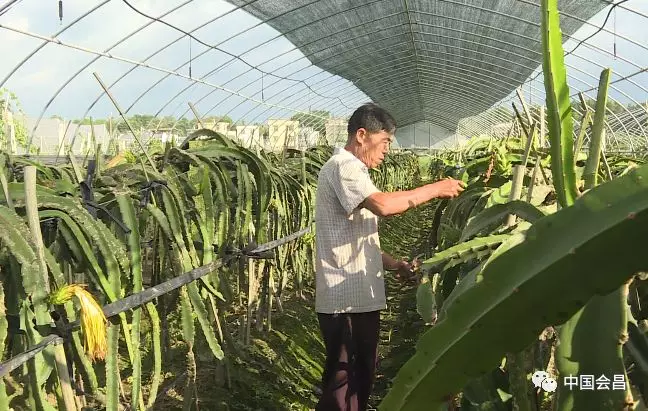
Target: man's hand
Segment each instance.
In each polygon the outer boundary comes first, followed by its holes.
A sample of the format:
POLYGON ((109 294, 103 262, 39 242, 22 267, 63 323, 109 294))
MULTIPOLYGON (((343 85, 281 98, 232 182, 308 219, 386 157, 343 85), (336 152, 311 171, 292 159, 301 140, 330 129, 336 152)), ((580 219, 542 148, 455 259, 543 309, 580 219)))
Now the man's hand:
POLYGON ((402 260, 398 261, 396 271, 396 276, 399 280, 407 282, 412 281, 416 279, 416 274, 414 270, 417 265, 416 259, 411 265, 407 260, 402 260))
POLYGON ((445 178, 447 179, 440 180, 434 183, 428 185, 435 193, 434 197, 439 198, 452 198, 457 197, 460 193, 464 191, 466 186, 463 181, 450 178, 445 178))
POLYGON ((409 263, 406 259, 401 260, 397 260, 387 253, 383 252, 382 254, 383 264, 384 268, 389 271, 395 271, 395 277, 402 281, 408 281, 411 279, 415 278, 415 274, 413 268, 417 266, 418 262, 417 263, 416 259, 413 265, 409 263))

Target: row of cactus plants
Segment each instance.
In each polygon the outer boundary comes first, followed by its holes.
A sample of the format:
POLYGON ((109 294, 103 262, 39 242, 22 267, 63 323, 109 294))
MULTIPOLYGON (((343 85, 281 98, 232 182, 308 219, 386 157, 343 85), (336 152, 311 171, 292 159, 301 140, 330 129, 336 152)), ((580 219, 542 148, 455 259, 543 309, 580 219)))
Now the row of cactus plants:
MULTIPOLYGON (((281 154, 250 150, 211 130, 198 130, 177 147, 169 145, 163 151, 143 152, 140 157, 118 156, 108 162, 99 157, 78 165, 72 156, 70 164, 53 166, 0 152, 0 270, 2 274, 0 308, 0 343, 4 360, 37 344, 51 329, 52 313, 71 322, 94 310, 97 315, 93 321, 83 318, 81 332, 72 332, 65 344, 75 392, 77 404, 116 410, 121 408, 148 409, 155 406, 165 373, 170 347, 175 345, 168 321, 176 315, 181 329, 180 338, 186 350, 186 377, 183 396, 185 410, 196 404, 196 350, 209 351, 221 368, 226 369, 228 350, 250 342, 251 328, 271 330, 273 313, 281 312, 282 296, 289 292, 301 297, 312 287, 314 226, 310 233, 273 251, 273 259, 230 259, 218 270, 165 296, 106 320, 96 304, 108 304, 229 255, 235 250, 277 239, 309 226, 313 219, 313 201, 319 169, 333 152, 332 147, 314 147, 305 151, 289 150, 281 154), (36 172, 33 186, 44 251, 42 260, 36 255, 37 243, 27 225, 28 194, 25 177, 29 168, 36 172), (241 327, 228 329, 224 314, 239 315, 241 327), (40 259, 45 263, 45 277, 38 269, 40 259), (105 334, 101 334, 101 323, 107 323, 105 334)), ((0 382, 0 406, 39 410, 71 408, 56 370, 53 353, 58 348, 51 346, 0 382)), ((380 170, 370 170, 379 187, 396 190, 418 166, 415 156, 404 154, 389 155, 380 170)))
MULTIPOLYGON (((71 322, 80 317, 77 303, 87 296, 105 305, 225 256, 233 250, 279 238, 309 226, 312 219, 312 202, 317 171, 328 155, 326 147, 292 153, 279 161, 267 153, 253 152, 210 130, 199 130, 180 147, 168 147, 162 155, 117 164, 103 163, 48 166, 28 159, 0 154, 2 189, 0 197, 0 265, 2 298, 0 302, 0 341, 4 360, 38 343, 53 321, 50 312, 56 312, 71 322), (31 167, 37 169, 34 187, 43 240, 47 280, 38 271, 37 243, 28 228, 25 171, 31 167), (87 293, 69 285, 87 284, 87 293), (53 289, 48 296, 44 281, 53 289)), ((114 411, 124 405, 134 410, 155 406, 165 367, 163 355, 172 344, 168 323, 170 314, 179 311, 183 342, 186 348, 188 377, 184 392, 185 407, 196 402, 194 346, 198 335, 216 360, 225 361, 227 340, 238 334, 244 343, 248 341, 252 324, 270 329, 273 306, 288 289, 300 294, 311 278, 302 274, 312 271, 313 262, 312 233, 275 250, 273 260, 231 261, 221 269, 141 307, 130 310, 109 321, 104 344, 87 344, 93 337, 92 326, 73 333, 65 345, 76 391, 86 392, 75 400, 114 411), (225 328, 223 311, 240 313, 244 332, 225 328), (152 368, 144 371, 142 352, 150 352, 152 368), (129 376, 127 390, 122 384, 125 374, 129 376)), ((53 345, 2 380, 0 391, 0 408, 69 409, 54 371, 53 345)))
POLYGON ((591 410, 632 409, 646 400, 645 381, 646 337, 641 302, 645 286, 642 272, 648 270, 648 263, 640 239, 648 227, 648 167, 642 158, 605 157, 604 115, 611 70, 602 71, 596 108, 591 125, 589 144, 585 145, 581 136, 575 139, 556 0, 541 0, 543 65, 546 94, 549 149, 537 143, 540 126, 529 116, 518 118, 525 133, 517 138, 473 140, 463 151, 440 155, 431 162, 430 176, 435 179, 449 174, 464 180, 468 187, 457 199, 438 201, 431 236, 436 241, 433 255, 422 262, 422 280, 417 293, 419 312, 434 323, 418 340, 415 354, 401 367, 379 409, 385 410, 453 409, 530 410, 591 410), (564 377, 622 375, 627 387, 622 390, 571 390, 564 385, 564 377), (541 369, 558 381, 557 393, 537 391, 531 380, 533 372, 541 369))

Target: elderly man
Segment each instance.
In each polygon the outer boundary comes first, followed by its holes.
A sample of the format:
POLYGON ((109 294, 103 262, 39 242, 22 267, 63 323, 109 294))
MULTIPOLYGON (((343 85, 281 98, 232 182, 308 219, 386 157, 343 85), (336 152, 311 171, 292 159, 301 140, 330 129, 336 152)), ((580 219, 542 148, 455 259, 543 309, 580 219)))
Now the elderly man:
POLYGON ((408 278, 412 272, 410 264, 404 260, 398 260, 381 251, 378 233, 378 218, 398 214, 436 198, 453 198, 465 189, 462 181, 446 179, 411 190, 387 193, 379 191, 370 179, 368 169, 379 167, 388 151, 396 129, 395 121, 389 113, 375 104, 364 104, 353 113, 348 124, 348 139, 345 147, 336 151, 319 172, 316 205, 316 309, 326 350, 326 362, 322 378, 323 392, 316 411, 363 411, 367 409, 369 397, 374 383, 379 337, 380 311, 386 308, 384 271, 395 271, 400 278, 408 278))

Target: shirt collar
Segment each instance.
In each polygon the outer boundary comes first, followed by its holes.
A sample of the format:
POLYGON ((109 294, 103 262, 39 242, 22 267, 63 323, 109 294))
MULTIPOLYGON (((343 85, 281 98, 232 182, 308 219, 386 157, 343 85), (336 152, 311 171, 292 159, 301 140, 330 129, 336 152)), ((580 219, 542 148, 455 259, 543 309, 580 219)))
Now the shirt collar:
POLYGON ((358 162, 361 167, 365 170, 368 170, 367 166, 359 159, 353 154, 351 152, 347 150, 343 147, 335 147, 334 151, 334 155, 341 155, 345 157, 350 158, 358 162))

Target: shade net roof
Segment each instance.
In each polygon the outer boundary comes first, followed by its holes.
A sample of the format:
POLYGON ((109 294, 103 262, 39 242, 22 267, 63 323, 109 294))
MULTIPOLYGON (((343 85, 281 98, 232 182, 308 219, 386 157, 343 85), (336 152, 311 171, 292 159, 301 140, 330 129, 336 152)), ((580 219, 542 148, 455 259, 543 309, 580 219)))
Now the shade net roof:
MULTIPOLYGON (((115 124, 136 114, 148 114, 139 126, 153 137, 162 131, 183 134, 203 121, 217 128, 216 120, 225 118, 233 122, 223 132, 247 135, 258 144, 278 141, 273 133, 297 132, 303 144, 334 143, 345 137, 344 121, 358 105, 373 100, 388 109, 398 121, 397 140, 401 147, 434 147, 457 144, 476 135, 506 135, 514 126, 512 104, 520 105, 520 97, 532 108, 544 104, 539 0, 232 0, 228 2, 208 0, 171 0, 160 2, 145 0, 62 0, 60 12, 55 1, 44 4, 36 0, 0 0, 0 88, 13 93, 20 102, 29 140, 42 148, 47 126, 62 121, 66 145, 84 131, 82 119, 106 120, 111 115, 115 124), (298 121, 293 128, 288 120, 298 121)), ((576 103, 581 99, 593 108, 600 72, 610 66, 613 70, 606 124, 609 145, 618 149, 646 148, 647 133, 648 67, 648 39, 643 28, 648 21, 648 2, 641 0, 560 0, 559 4, 571 95, 576 103)), ((580 104, 575 104, 576 133, 579 129, 580 104)), ((107 134, 118 134, 112 121, 107 134)), ((118 137, 128 139, 128 132, 118 137)))
MULTIPOLYGON (((505 97, 528 77, 541 62, 540 15, 537 3, 525 3, 515 0, 440 1, 418 0, 377 0, 359 1, 337 0, 320 1, 304 0, 260 0, 247 7, 250 12, 279 30, 305 53, 313 64, 352 81, 370 97, 393 113, 401 127, 424 120, 453 130, 461 118, 478 114, 505 97)), ((569 35, 607 4, 602 0, 568 0, 561 3, 562 11, 570 16, 562 21, 563 31, 569 35)), ((242 6, 247 2, 234 0, 235 4, 242 6)))

